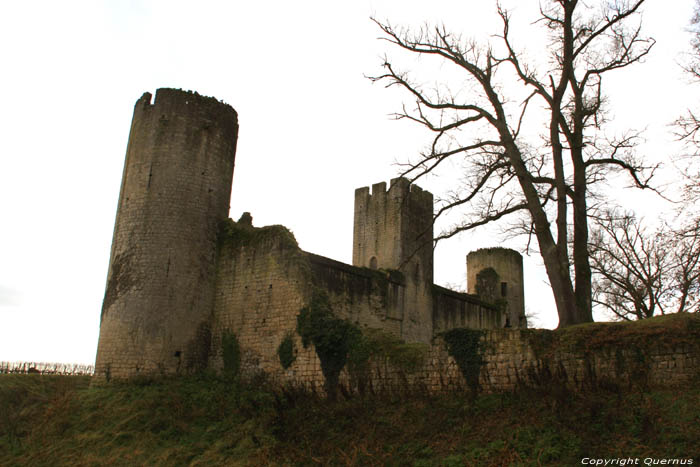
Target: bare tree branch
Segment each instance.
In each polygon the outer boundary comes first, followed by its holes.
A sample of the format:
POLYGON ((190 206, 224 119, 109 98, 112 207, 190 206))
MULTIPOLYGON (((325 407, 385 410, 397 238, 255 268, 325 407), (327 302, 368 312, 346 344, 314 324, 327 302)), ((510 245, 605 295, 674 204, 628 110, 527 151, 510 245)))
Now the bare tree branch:
MULTIPOLYGON (((643 0, 615 0, 600 12, 578 0, 549 0, 540 10, 540 22, 551 37, 550 55, 553 69, 541 74, 523 59, 512 37, 510 14, 498 4, 496 10, 501 19, 500 48, 490 44, 479 46, 447 31, 445 26, 425 26, 413 32, 373 19, 382 32, 382 39, 408 53, 432 57, 450 64, 463 79, 465 92, 456 95, 437 85, 431 90, 419 84, 426 81, 414 78, 415 72, 400 72, 386 57, 383 64, 385 72, 369 79, 405 89, 415 102, 415 108, 404 108, 393 117, 414 122, 435 133, 428 150, 416 160, 402 165, 403 174, 413 181, 437 171, 449 159, 464 167, 464 183, 437 209, 435 219, 458 209, 465 214, 463 220, 438 236, 437 241, 513 216, 520 218, 517 230, 536 240, 553 290, 561 326, 592 320, 592 273, 589 255, 589 220, 603 200, 602 193, 596 186, 605 183, 611 170, 625 170, 639 188, 649 188, 655 167, 643 164, 634 154, 635 134, 613 142, 604 137, 605 112, 602 85, 604 75, 641 61, 654 46, 654 39, 643 37, 638 19, 643 0), (526 128, 547 128, 544 144, 535 148, 529 143, 526 128), (546 112, 528 111, 537 100, 544 106, 546 112)), ((643 254, 626 260, 642 263, 643 254)), ((628 305, 618 297, 622 307, 628 305)))

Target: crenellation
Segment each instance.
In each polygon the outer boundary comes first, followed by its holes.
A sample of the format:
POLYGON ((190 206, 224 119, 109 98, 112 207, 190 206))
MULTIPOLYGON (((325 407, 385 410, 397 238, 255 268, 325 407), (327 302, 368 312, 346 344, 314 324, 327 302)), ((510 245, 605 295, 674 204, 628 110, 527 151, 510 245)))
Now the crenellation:
POLYGON ((387 192, 386 187, 386 182, 378 182, 380 183, 373 184, 372 187, 371 195, 374 196, 379 195, 383 195, 387 192))
POLYGON ((405 198, 410 191, 410 181, 406 178, 402 177, 398 177, 390 180, 389 189, 389 193, 393 196, 399 198, 405 198))

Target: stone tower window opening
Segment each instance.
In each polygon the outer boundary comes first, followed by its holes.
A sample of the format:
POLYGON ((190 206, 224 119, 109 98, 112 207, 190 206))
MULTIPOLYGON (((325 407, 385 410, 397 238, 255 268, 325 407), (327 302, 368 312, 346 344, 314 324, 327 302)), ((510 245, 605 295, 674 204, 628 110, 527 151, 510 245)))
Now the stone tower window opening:
POLYGON ((507 295, 507 282, 501 282, 501 297, 506 297, 507 295))
POLYGON ((374 256, 373 255, 370 259, 369 265, 370 269, 374 269, 375 270, 378 268, 377 263, 377 258, 374 256))

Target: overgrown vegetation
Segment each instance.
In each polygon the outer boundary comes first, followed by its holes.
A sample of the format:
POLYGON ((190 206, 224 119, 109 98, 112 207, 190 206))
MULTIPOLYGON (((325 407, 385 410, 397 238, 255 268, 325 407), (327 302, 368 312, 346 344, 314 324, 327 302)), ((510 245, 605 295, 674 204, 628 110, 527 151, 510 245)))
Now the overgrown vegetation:
POLYGON ((700 416, 700 389, 697 383, 678 391, 671 390, 626 394, 604 391, 568 395, 564 405, 553 393, 530 391, 473 397, 460 393, 431 397, 417 390, 368 398, 355 397, 331 402, 320 396, 289 388, 273 390, 262 381, 244 381, 234 385, 227 379, 206 375, 111 384, 90 388, 88 376, 0 375, 0 465, 26 466, 57 465, 407 465, 419 466, 488 465, 558 466, 579 465, 582 457, 699 458, 700 416))
POLYGON ((240 374, 241 356, 240 346, 236 335, 228 329, 223 332, 221 340, 223 361, 224 366, 223 373, 229 378, 235 379, 240 374))
POLYGON ((617 387, 621 390, 647 390, 649 383, 649 377, 655 355, 659 355, 659 350, 664 348, 679 352, 684 350, 697 351, 700 347, 700 314, 677 313, 634 322, 590 323, 553 331, 538 329, 520 330, 522 338, 528 342, 538 361, 537 365, 526 369, 531 382, 540 385, 577 385, 580 389, 604 386, 610 389, 617 387), (566 371, 561 365, 550 365, 560 357, 573 354, 583 359, 584 374, 577 378, 567 378, 566 371), (602 357, 614 362, 615 378, 601 377, 596 370, 594 360, 602 357))
MULTIPOLYGON (((501 282, 500 277, 496 271, 493 268, 489 267, 481 270, 476 276, 476 293, 481 299, 491 304, 504 313, 506 313, 508 302, 506 299, 501 296, 500 289, 501 282)), ((498 250, 503 248, 491 248, 489 249, 481 249, 484 250, 498 250)))
POLYGON ((306 348, 312 343, 319 358, 323 375, 325 380, 325 388, 330 398, 334 400, 340 373, 347 361, 348 352, 353 341, 357 339, 360 332, 358 328, 345 320, 338 318, 333 315, 328 295, 323 291, 318 289, 313 292, 309 305, 303 308, 297 318, 297 331, 302 339, 302 344, 306 348))
POLYGON ((316 289, 308 306, 303 308, 297 318, 297 331, 302 338, 302 343, 306 349, 312 343, 320 360, 325 382, 325 390, 330 398, 335 399, 340 373, 346 365, 351 381, 351 385, 362 393, 369 376, 371 364, 381 364, 390 365, 406 381, 406 376, 414 373, 423 366, 424 360, 428 352, 428 346, 420 343, 408 343, 386 332, 376 329, 360 328, 346 320, 336 317, 333 313, 329 298, 325 291, 316 289))
POLYGON ((414 374, 423 367, 429 348, 426 344, 418 343, 408 343, 382 330, 365 328, 359 333, 355 334, 350 346, 347 365, 351 386, 363 394, 370 378, 371 365, 376 365, 384 367, 389 366, 395 370, 403 380, 405 385, 407 376, 414 374))
POLYGON ((473 395, 477 394, 479 387, 479 378, 481 367, 484 362, 483 357, 484 346, 482 340, 485 331, 463 328, 455 328, 442 334, 442 337, 447 347, 448 354, 453 357, 473 395))
POLYGON ((493 303, 501 295, 497 292, 500 285, 500 278, 497 272, 493 268, 489 267, 478 272, 476 276, 476 292, 479 297, 491 303, 493 303))
POLYGON ((700 314, 677 313, 634 322, 622 322, 588 323, 554 331, 542 330, 526 330, 520 331, 528 340, 540 359, 549 357, 556 351, 570 351, 586 353, 608 347, 629 349, 634 348, 647 349, 651 346, 664 345, 673 348, 689 346, 696 347, 700 345, 700 314))
POLYGON ((228 243, 240 246, 259 245, 272 240, 278 241, 282 248, 295 249, 299 249, 298 244, 292 232, 282 225, 272 225, 257 228, 245 222, 243 222, 243 218, 238 222, 234 222, 231 218, 224 221, 220 228, 219 239, 220 243, 228 243))
POLYGON ((277 349, 277 354, 279 358, 281 366, 286 370, 293 364, 296 359, 295 349, 294 344, 294 339, 292 333, 286 333, 284 337, 280 343, 277 349))

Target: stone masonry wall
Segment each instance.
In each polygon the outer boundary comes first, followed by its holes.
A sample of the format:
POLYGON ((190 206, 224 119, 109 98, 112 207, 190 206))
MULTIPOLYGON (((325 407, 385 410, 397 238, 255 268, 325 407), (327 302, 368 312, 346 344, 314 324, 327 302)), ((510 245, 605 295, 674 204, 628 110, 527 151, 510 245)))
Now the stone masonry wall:
MULTIPOLYGON (((503 329, 482 331, 480 342, 482 363, 479 370, 479 389, 484 392, 503 392, 525 387, 544 389, 563 387, 576 391, 597 387, 617 388, 621 390, 642 389, 649 387, 671 387, 692 384, 700 378, 700 317, 696 315, 673 315, 655 319, 648 323, 597 323, 560 331, 503 329)), ((450 391, 466 391, 470 386, 463 376, 455 360, 449 355, 444 341, 438 336, 427 350, 423 366, 413 373, 391 366, 385 361, 374 361, 364 388, 375 392, 388 391, 424 391, 435 393, 450 391)), ((357 389, 347 371, 343 370, 340 381, 352 390, 357 389)), ((298 384, 319 386, 318 377, 307 380, 296 380, 298 384)))
POLYGON ((456 328, 489 329, 497 329, 503 327, 503 313, 497 307, 486 304, 474 295, 457 292, 435 285, 432 290, 433 302, 433 333, 435 334, 456 328))
POLYGON ((403 313, 406 290, 404 276, 397 271, 382 271, 352 266, 317 255, 308 254, 310 261, 314 286, 326 291, 328 295, 335 314, 340 317, 360 326, 384 330, 400 338, 402 335, 403 313))
POLYGON ((407 178, 398 178, 391 180, 388 188, 384 182, 372 185, 371 194, 369 187, 359 188, 355 192, 353 243, 353 265, 374 269, 399 270, 405 277, 405 298, 403 306, 402 338, 412 342, 429 342, 431 335, 430 323, 431 289, 433 281, 433 199, 432 194, 409 182, 407 178))
POLYGON ((241 351, 242 371, 248 374, 263 372, 273 379, 297 379, 309 381, 323 380, 318 359, 312 349, 303 349, 300 338, 296 332, 296 317, 302 307, 306 305, 311 295, 310 268, 308 258, 299 248, 291 232, 281 226, 272 226, 257 228, 229 220, 223 231, 220 241, 215 300, 212 322, 212 344, 209 366, 219 371, 223 366, 221 343, 223 332, 227 329, 236 335, 241 351), (297 356, 291 371, 284 372, 277 355, 277 348, 288 333, 293 337, 297 356))
POLYGON ((523 258, 517 251, 505 248, 495 247, 497 248, 484 248, 470 252, 467 256, 467 279, 468 293, 476 295, 476 277, 484 268, 492 268, 498 273, 501 283, 497 286, 499 298, 506 299, 508 323, 509 327, 516 328, 527 328, 527 323, 524 311, 524 291, 523 258))
MULTIPOLYGON (((212 343, 209 364, 214 369, 222 369, 221 336, 227 328, 237 336, 242 354, 242 369, 247 375, 263 373, 278 382, 322 389, 324 381, 319 360, 312 346, 304 350, 296 330, 298 312, 308 303, 315 288, 324 290, 328 295, 335 313, 362 329, 371 328, 399 336, 401 320, 392 316, 392 303, 400 304, 404 277, 400 274, 354 267, 300 250, 290 231, 280 226, 257 228, 229 220, 219 242, 216 297, 212 322, 212 343), (292 336, 295 360, 287 370, 283 369, 276 351, 285 336, 292 336)), ((700 376, 700 315, 681 314, 630 323, 593 323, 555 331, 523 329, 471 329, 464 332, 479 339, 472 357, 477 363, 478 385, 485 392, 511 391, 523 386, 539 388, 566 387, 575 391, 602 386, 626 389, 688 384, 700 376)), ((361 382, 365 391, 418 391, 436 392, 469 390, 473 382, 465 380, 456 361, 449 355, 442 335, 446 330, 459 328, 462 323, 461 308, 465 308, 464 325, 482 326, 498 323, 498 311, 482 304, 476 312, 468 307, 478 305, 478 300, 465 294, 458 294, 436 286, 433 290, 436 303, 436 335, 430 344, 413 343, 424 348, 422 363, 408 367, 392 363, 389 355, 373 357, 368 372, 360 376, 348 374, 347 367, 341 374, 341 382, 347 390, 358 390, 361 382)))
POLYGON ((101 378, 126 378, 141 374, 171 374, 197 371, 207 366, 206 351, 209 345, 208 319, 213 305, 218 225, 228 216, 238 126, 236 110, 212 98, 174 89, 158 89, 153 104, 149 93, 144 94, 135 105, 125 162, 112 245, 108 278, 102 311, 95 374, 101 378))
MULTIPOLYGON (((406 279, 400 271, 375 270, 352 266, 328 258, 301 251, 291 232, 281 226, 254 228, 248 219, 237 222, 228 221, 223 228, 219 244, 215 299, 211 330, 212 334, 209 367, 219 370, 223 367, 221 341, 226 329, 237 336, 242 353, 243 370, 249 374, 262 372, 272 379, 320 387, 324 384, 319 361, 313 348, 304 349, 296 332, 297 314, 308 303, 315 288, 327 292, 335 315, 356 325, 361 329, 372 328, 403 338, 404 313, 407 294, 406 279), (287 370, 282 368, 277 351, 280 344, 287 334, 293 338, 296 359, 287 370)), ((472 297, 456 293, 450 296, 448 290, 435 286, 441 292, 435 303, 446 313, 467 303, 463 309, 467 325, 488 325, 500 323, 500 312, 472 297)), ((453 327, 459 322, 451 321, 453 327)))

